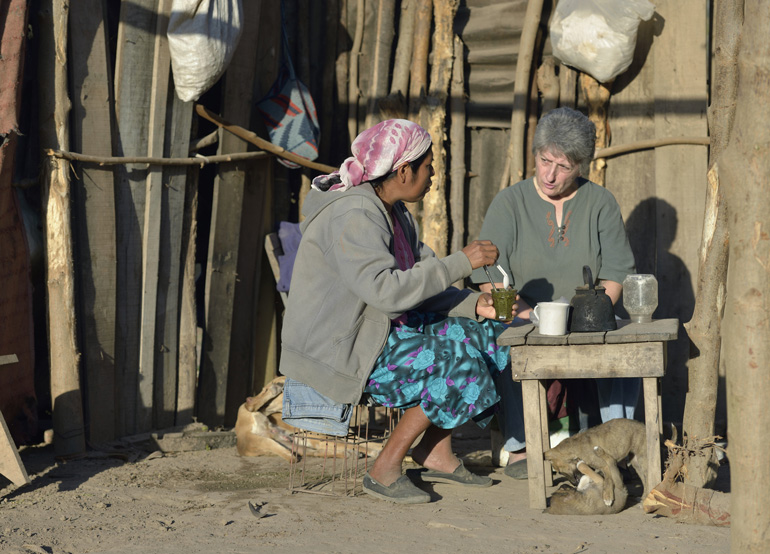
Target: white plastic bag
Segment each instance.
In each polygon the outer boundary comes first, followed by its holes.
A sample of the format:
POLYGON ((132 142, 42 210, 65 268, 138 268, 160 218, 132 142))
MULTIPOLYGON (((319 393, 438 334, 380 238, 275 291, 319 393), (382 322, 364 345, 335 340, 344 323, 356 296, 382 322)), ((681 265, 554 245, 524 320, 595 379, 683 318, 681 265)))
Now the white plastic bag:
POLYGON ((177 95, 183 101, 195 101, 214 84, 222 76, 230 61, 240 38, 242 27, 241 23, 242 9, 241 0, 173 0, 167 33, 174 83, 177 95))
POLYGON ((559 0, 550 25, 550 36, 554 55, 564 63, 591 75, 598 81, 603 83, 611 80, 626 70, 632 64, 639 22, 651 19, 654 13, 655 6, 647 0, 559 0))

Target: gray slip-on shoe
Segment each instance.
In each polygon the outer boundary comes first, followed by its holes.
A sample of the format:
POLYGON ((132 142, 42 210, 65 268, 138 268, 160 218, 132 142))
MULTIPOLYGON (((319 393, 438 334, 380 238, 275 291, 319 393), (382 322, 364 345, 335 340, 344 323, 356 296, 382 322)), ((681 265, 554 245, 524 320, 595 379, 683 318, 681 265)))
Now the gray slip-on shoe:
POLYGON ((458 484, 466 486, 481 487, 487 487, 491 486, 493 481, 490 477, 477 475, 469 471, 461 460, 459 466, 451 473, 441 472, 433 470, 428 470, 421 472, 420 476, 423 481, 428 482, 433 482, 454 484, 458 484))
POLYGON ((514 479, 520 480, 524 480, 528 479, 527 458, 522 459, 507 465, 504 469, 505 475, 514 479))
POLYGON ((398 478, 395 482, 388 486, 383 485, 366 473, 362 481, 362 485, 364 492, 379 499, 396 503, 409 504, 426 503, 430 501, 430 495, 416 487, 407 476, 403 475, 398 478))

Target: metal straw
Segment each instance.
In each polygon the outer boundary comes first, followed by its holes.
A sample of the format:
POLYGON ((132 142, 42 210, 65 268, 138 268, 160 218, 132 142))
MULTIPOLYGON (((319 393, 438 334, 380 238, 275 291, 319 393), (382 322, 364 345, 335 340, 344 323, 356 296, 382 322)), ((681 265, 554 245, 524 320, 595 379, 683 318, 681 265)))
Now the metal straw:
POLYGON ((490 273, 486 264, 485 266, 484 264, 483 268, 491 284, 494 291, 498 290, 490 273))

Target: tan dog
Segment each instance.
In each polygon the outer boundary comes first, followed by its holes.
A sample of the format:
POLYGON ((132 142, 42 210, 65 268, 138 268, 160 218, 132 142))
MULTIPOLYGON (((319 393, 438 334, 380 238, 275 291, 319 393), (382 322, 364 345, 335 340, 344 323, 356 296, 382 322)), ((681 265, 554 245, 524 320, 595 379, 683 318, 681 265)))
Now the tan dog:
POLYGON ((294 459, 291 446, 292 442, 291 436, 280 419, 284 377, 280 377, 274 380, 255 397, 248 397, 245 403, 240 405, 235 426, 236 440, 236 448, 240 456, 255 456, 275 454, 289 461, 294 459), (274 418, 278 414, 278 423, 274 418))
MULTIPOLYGON (((647 454, 646 433, 644 424, 631 419, 614 419, 565 439, 555 447, 545 452, 544 456, 546 460, 550 461, 555 471, 565 476, 575 486, 581 474, 577 467, 579 461, 583 461, 593 468, 601 467, 605 462, 594 450, 594 446, 600 446, 617 464, 627 459, 643 483, 645 496, 649 491, 647 480, 647 454)), ((603 499, 612 503, 616 486, 612 475, 604 474, 603 499)))
MULTIPOLYGON (((292 435, 297 429, 285 423, 281 417, 285 377, 281 376, 275 379, 256 396, 248 398, 239 408, 235 428, 237 452, 242 456, 277 455, 289 461, 294 461, 297 456, 305 455, 310 456, 343 458, 348 452, 359 455, 360 449, 335 448, 334 444, 315 438, 302 438, 292 454, 292 435)), ((369 443, 365 451, 374 455, 381 450, 383 444, 369 443)))
POLYGON ((552 496, 546 512, 555 515, 595 515, 614 514, 620 512, 625 506, 628 495, 616 463, 601 447, 595 445, 594 450, 603 463, 597 468, 592 468, 582 460, 577 463, 577 470, 583 474, 577 486, 573 487, 569 485, 556 491, 552 496), (605 486, 609 483, 613 488, 613 500, 604 499, 605 486), (609 481, 593 469, 601 471, 603 475, 609 477, 609 481))

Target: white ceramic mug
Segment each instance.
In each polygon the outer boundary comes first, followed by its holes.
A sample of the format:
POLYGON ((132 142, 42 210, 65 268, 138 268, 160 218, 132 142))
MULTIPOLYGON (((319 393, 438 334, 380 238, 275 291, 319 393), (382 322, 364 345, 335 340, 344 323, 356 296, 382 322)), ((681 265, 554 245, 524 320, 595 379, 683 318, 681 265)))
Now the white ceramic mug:
POLYGON ((560 302, 539 302, 534 309, 534 315, 538 322, 539 333, 542 335, 563 335, 567 334, 567 328, 569 309, 569 304, 560 302))

